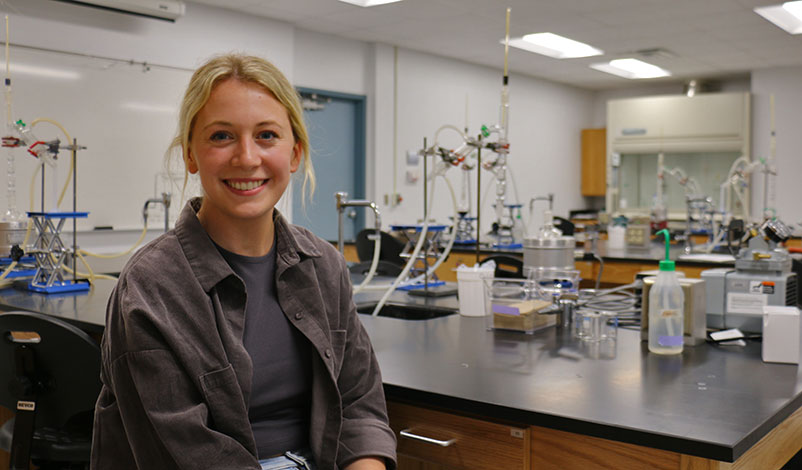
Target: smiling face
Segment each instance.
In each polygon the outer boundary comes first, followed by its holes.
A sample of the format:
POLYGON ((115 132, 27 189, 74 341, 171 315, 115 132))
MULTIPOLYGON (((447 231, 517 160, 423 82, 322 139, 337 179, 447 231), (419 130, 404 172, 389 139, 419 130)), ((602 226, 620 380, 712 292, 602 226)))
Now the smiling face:
POLYGON ((204 199, 198 216, 205 227, 250 227, 254 224, 265 224, 272 227, 273 208, 286 190, 291 176, 298 168, 302 151, 300 145, 296 144, 287 111, 282 104, 260 85, 231 78, 219 83, 214 87, 208 100, 195 117, 191 130, 187 165, 190 173, 198 173, 204 192, 204 199))

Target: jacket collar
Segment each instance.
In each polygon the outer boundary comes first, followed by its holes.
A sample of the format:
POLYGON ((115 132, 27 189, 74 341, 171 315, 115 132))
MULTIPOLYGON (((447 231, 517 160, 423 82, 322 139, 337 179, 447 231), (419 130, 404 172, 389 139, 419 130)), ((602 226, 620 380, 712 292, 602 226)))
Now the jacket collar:
MULTIPOLYGON (((175 233, 194 274, 205 291, 209 292, 214 286, 227 277, 235 274, 231 268, 217 249, 198 219, 197 212, 201 207, 202 198, 198 197, 189 200, 182 210, 175 227, 175 233)), ((273 212, 276 240, 277 259, 283 265, 281 271, 299 262, 302 257, 320 257, 321 253, 310 238, 302 235, 297 228, 289 224, 276 208, 273 212)))

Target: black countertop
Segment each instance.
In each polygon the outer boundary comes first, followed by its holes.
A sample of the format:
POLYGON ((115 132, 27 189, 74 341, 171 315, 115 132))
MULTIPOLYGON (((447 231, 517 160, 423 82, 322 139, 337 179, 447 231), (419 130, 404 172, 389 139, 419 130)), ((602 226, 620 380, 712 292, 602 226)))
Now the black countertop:
POLYGON ((802 405, 802 385, 796 365, 769 364, 761 362, 759 342, 744 347, 703 345, 686 348, 680 356, 660 356, 649 352, 638 331, 619 329, 616 342, 585 343, 553 328, 531 335, 486 331, 484 319, 457 315, 418 322, 363 316, 363 322, 371 337, 378 357, 388 398, 445 408, 453 411, 531 425, 536 425, 719 460, 732 462, 802 405))
MULTIPOLYGON (((729 462, 733 461, 802 405, 802 381, 796 365, 766 364, 760 360, 760 343, 750 343, 746 347, 702 345, 686 348, 680 356, 662 356, 649 353, 638 331, 619 329, 616 343, 584 343, 552 327, 531 335, 486 331, 484 319, 456 315, 421 321, 413 321, 360 315, 379 359, 388 398, 436 407, 460 413, 529 425, 536 425, 729 462)), ((55 297, 12 289, 0 289, 0 305, 3 310, 24 309, 56 316, 91 331, 102 332, 107 299, 114 281, 99 281, 88 294, 55 297)), ((393 303, 409 302, 435 307, 456 307, 456 298, 426 299, 395 292, 389 300, 393 303)), ((380 292, 357 295, 359 304, 374 303, 380 292)))
POLYGON ((104 279, 98 279, 89 291, 76 293, 54 294, 45 294, 24 290, 25 281, 14 284, 19 286, 0 289, 0 310, 4 311, 19 310, 33 311, 57 317, 70 323, 88 332, 101 334, 105 326, 105 314, 107 302, 116 281, 104 279))
MULTIPOLYGON (((617 248, 608 247, 606 240, 599 240, 597 246, 596 253, 605 261, 634 262, 657 262, 665 258, 665 243, 651 243, 648 247, 638 248, 631 247, 617 248)), ((734 266, 734 259, 725 255, 707 255, 700 253, 694 253, 689 256, 684 254, 684 245, 670 245, 669 257, 680 265, 722 266, 734 266)), ((480 253, 485 255, 494 254, 501 254, 522 255, 524 249, 500 249, 488 246, 480 248, 480 253)), ((475 246, 455 245, 451 251, 455 253, 476 253, 475 246)), ((583 250, 583 243, 577 243, 577 250, 583 250)))

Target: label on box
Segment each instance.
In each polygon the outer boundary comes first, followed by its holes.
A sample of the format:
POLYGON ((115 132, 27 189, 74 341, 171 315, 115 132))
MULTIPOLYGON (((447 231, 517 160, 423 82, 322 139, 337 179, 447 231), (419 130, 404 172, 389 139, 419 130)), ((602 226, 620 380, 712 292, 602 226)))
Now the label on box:
POLYGON ((493 313, 497 313, 511 315, 520 315, 520 311, 518 307, 511 306, 499 304, 493 304, 492 309, 493 313))
POLYGON ((763 307, 768 304, 768 297, 762 294, 740 293, 727 293, 727 313, 750 314, 759 315, 763 315, 763 307))
POLYGON ((749 292, 753 294, 765 294, 769 295, 774 294, 775 286, 774 282, 764 281, 750 281, 749 292))

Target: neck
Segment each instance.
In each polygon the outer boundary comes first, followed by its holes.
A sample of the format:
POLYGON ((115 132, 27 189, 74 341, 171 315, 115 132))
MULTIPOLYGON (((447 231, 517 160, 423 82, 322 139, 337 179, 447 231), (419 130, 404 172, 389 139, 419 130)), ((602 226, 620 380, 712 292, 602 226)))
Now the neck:
POLYGON ((257 219, 249 219, 217 221, 201 207, 197 214, 199 221, 213 241, 227 251, 244 256, 257 257, 268 254, 273 245, 275 230, 272 211, 270 216, 257 219))

